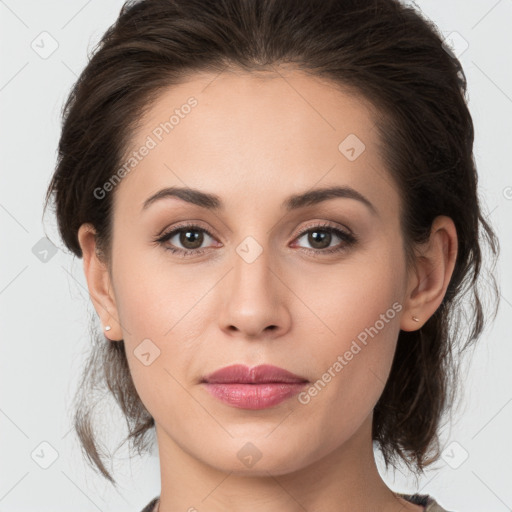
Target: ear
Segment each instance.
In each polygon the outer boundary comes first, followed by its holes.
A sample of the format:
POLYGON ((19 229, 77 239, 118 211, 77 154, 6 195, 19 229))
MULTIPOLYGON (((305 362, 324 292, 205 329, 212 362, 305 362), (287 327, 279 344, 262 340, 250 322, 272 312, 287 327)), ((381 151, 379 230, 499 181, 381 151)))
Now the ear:
POLYGON ((440 305, 444 297, 455 266, 458 245, 456 229, 453 220, 446 216, 439 216, 433 221, 429 241, 416 248, 417 256, 414 267, 409 276, 407 293, 404 302, 404 312, 401 319, 401 329, 405 331, 413 331, 419 328, 433 315, 440 305), (412 316, 419 318, 419 322, 413 321, 412 316))
POLYGON ((98 255, 96 251, 96 233, 92 224, 82 224, 78 231, 78 238, 82 251, 83 257, 84 271, 88 285, 89 293, 95 309, 100 319, 104 335, 111 340, 121 340, 123 337, 118 318, 118 314, 107 264, 98 255), (108 324, 112 328, 108 331, 104 331, 108 324))

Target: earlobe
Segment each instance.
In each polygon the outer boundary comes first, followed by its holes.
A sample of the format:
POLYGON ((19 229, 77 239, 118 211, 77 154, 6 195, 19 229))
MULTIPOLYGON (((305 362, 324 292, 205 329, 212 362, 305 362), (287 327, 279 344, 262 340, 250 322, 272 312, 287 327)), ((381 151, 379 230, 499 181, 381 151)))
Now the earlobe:
POLYGON ((457 255, 457 238, 456 229, 452 219, 446 216, 438 216, 433 222, 429 241, 417 249, 418 255, 416 259, 414 271, 410 275, 405 303, 404 314, 401 321, 401 329, 405 331, 413 331, 418 329, 432 316, 442 303, 454 269, 457 255), (420 320, 416 322, 413 317, 420 320))
POLYGON ((113 340, 118 340, 123 338, 118 319, 118 315, 109 275, 107 263, 101 258, 96 243, 96 233, 94 227, 90 224, 82 224, 79 229, 78 234, 78 239, 82 250, 84 271, 87 282, 89 293, 95 309, 100 319, 104 335, 108 332, 108 339, 113 340))

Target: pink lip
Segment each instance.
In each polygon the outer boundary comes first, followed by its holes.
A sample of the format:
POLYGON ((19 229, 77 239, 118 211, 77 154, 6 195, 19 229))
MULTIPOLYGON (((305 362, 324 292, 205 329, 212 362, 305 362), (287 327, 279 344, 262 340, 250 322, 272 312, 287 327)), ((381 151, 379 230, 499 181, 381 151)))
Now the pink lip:
POLYGON ((307 379, 287 371, 281 368, 271 365, 261 365, 251 368, 245 365, 237 364, 220 369, 205 377, 203 381, 210 383, 232 383, 247 384, 272 383, 299 383, 307 382, 307 379))
POLYGON ((252 368, 242 365, 233 365, 221 369, 205 377, 202 382, 210 393, 222 401, 235 407, 249 409, 262 409, 276 405, 299 392, 308 381, 304 378, 280 368, 270 365, 262 365, 252 368))

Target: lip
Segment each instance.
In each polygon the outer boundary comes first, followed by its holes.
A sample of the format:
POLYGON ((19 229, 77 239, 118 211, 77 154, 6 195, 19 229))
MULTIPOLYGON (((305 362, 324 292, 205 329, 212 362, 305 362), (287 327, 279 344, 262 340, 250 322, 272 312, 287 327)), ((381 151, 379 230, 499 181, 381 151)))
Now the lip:
POLYGON ((309 381, 284 369, 270 365, 262 365, 251 368, 244 365, 235 364, 221 369, 203 378, 202 383, 211 394, 225 403, 234 407, 254 410, 263 409, 277 405, 287 399, 300 392, 309 381))
POLYGON ((261 365, 251 368, 245 365, 239 364, 236 364, 222 368, 206 376, 202 381, 214 384, 235 384, 251 384, 274 383, 302 383, 309 382, 305 378, 292 373, 284 369, 271 365, 261 365))

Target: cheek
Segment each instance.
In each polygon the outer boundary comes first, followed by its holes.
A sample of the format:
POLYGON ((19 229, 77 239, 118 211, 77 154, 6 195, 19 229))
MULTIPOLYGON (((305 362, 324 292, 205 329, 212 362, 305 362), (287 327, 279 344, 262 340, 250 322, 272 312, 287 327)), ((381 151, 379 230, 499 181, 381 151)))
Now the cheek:
POLYGON ((114 284, 117 311, 122 327, 127 360, 136 389, 147 409, 154 415, 159 403, 178 404, 183 393, 179 382, 184 382, 184 376, 198 371, 191 367, 201 349, 199 345, 202 332, 215 321, 207 293, 219 279, 205 271, 205 278, 200 277, 192 266, 183 265, 181 269, 173 268, 159 257, 157 262, 152 262, 147 253, 132 250, 129 254, 117 254, 114 263, 114 284))
POLYGON ((160 339, 173 334, 174 329, 179 328, 181 319, 190 320, 187 315, 201 299, 205 292, 202 281, 198 280, 192 266, 183 265, 181 268, 167 259, 163 249, 156 247, 136 247, 141 241, 134 240, 125 244, 134 248, 128 254, 120 251, 115 257, 115 272, 114 279, 117 310, 126 333, 126 340, 134 344, 142 337, 160 339))
POLYGON ((338 265, 336 271, 317 275, 313 282, 309 277, 301 281, 300 292, 309 306, 314 304, 314 315, 307 314, 307 323, 318 326, 314 348, 305 344, 302 348, 312 361, 317 361, 317 381, 303 397, 303 403, 308 403, 327 413, 325 420, 333 425, 339 422, 353 422, 354 428, 369 414, 383 391, 391 366, 400 329, 400 318, 403 307, 401 293, 404 275, 400 255, 396 250, 383 250, 355 258, 345 265, 338 265), (351 420, 346 415, 349 410, 351 420))
POLYGON ((394 339, 398 333, 398 329, 403 289, 404 271, 400 253, 392 247, 374 243, 370 249, 357 253, 338 264, 315 269, 315 273, 301 271, 294 277, 293 286, 294 292, 307 307, 302 309, 301 317, 308 320, 302 329, 307 330, 306 325, 315 326, 316 331, 326 338, 330 338, 334 342, 328 344, 338 348, 343 348, 347 341, 360 336, 364 340, 365 332, 373 326, 377 327, 379 339, 394 339))

